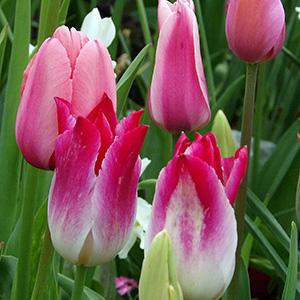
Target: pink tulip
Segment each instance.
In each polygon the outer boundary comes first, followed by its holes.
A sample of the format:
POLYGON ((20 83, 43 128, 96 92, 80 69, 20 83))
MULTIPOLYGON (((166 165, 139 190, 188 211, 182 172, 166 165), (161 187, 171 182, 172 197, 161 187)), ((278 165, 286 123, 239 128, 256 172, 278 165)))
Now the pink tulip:
POLYGON ((137 185, 140 173, 141 164, 139 154, 148 126, 144 125, 139 126, 140 117, 143 111, 134 112, 118 123, 111 100, 105 95, 98 106, 85 118, 79 115, 74 128, 68 102, 56 98, 60 125, 65 130, 56 140, 55 147, 56 167, 49 195, 48 214, 49 227, 53 244, 58 253, 64 258, 70 262, 78 265, 93 266, 107 262, 113 259, 123 247, 130 235, 135 222, 137 195, 137 185))
POLYGON ((285 14, 283 6, 280 0, 227 0, 226 34, 229 46, 233 53, 242 60, 249 63, 255 63, 264 62, 273 59, 281 50, 284 43, 285 35, 285 14))
POLYGON ((21 91, 21 98, 16 123, 16 137, 18 145, 25 159, 33 166, 44 169, 51 169, 55 168, 54 149, 55 140, 59 133, 56 108, 54 97, 61 98, 72 104, 72 115, 86 117, 89 113, 100 101, 104 92, 108 95, 116 110, 116 90, 114 73, 110 56, 104 44, 99 40, 89 41, 87 37, 73 28, 69 31, 67 27, 61 25, 55 32, 52 38, 45 40, 39 50, 30 62, 25 71, 21 91))
POLYGON ((243 147, 237 150, 235 157, 221 158, 220 151, 214 135, 210 133, 203 136, 197 133, 195 141, 191 143, 183 132, 177 143, 173 159, 169 163, 161 172, 158 179, 153 204, 153 209, 151 219, 146 237, 146 251, 149 249, 151 242, 156 234, 164 229, 168 232, 172 241, 177 266, 178 280, 183 291, 184 299, 189 300, 206 300, 219 299, 225 291, 231 280, 234 271, 235 261, 235 254, 237 243, 237 232, 234 211, 232 207, 241 181, 245 173, 247 162, 247 148, 243 147))
POLYGON ((152 81, 148 98, 148 107, 150 116, 153 122, 159 127, 172 133, 177 133, 183 131, 187 132, 198 129, 206 125, 210 119, 210 112, 208 95, 201 57, 198 27, 196 17, 193 10, 194 5, 192 0, 179 0, 172 4, 165 0, 159 0, 158 11, 159 36, 156 53, 156 59, 152 81))

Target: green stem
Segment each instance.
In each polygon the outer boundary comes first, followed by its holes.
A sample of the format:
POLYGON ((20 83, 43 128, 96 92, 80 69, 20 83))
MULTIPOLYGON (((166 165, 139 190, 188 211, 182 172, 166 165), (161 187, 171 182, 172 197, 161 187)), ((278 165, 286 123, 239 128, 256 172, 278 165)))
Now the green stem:
POLYGON ((31 1, 27 0, 16 0, 16 8, 14 30, 14 41, 12 45, 7 84, 5 101, 3 106, 0 141, 0 164, 1 168, 0 177, 0 203, 1 207, 0 212, 0 236, 3 241, 7 242, 14 224, 16 211, 18 202, 19 184, 21 165, 21 156, 16 143, 15 134, 15 121, 19 103, 20 95, 20 89, 25 68, 28 62, 29 54, 30 28, 31 17, 30 14, 31 1))
POLYGON ((243 241, 244 221, 246 206, 247 195, 247 191, 249 168, 251 145, 252 130, 256 89, 258 68, 259 64, 248 64, 247 69, 245 92, 242 124, 242 128, 241 145, 246 145, 248 152, 248 163, 246 172, 243 180, 240 186, 235 205, 235 212, 237 223, 238 240, 238 244, 236 254, 236 261, 235 272, 231 283, 228 289, 228 299, 233 300, 238 299, 239 271, 240 268, 241 252, 243 241))
POLYGON ((73 291, 71 300, 81 300, 85 283, 85 280, 87 271, 87 267, 82 266, 78 266, 77 265, 75 278, 73 291))
POLYGON ((174 154, 175 148, 178 140, 181 134, 182 133, 176 133, 172 134, 172 154, 174 154))
POLYGON ((263 111, 265 92, 265 77, 266 65, 262 64, 259 69, 257 89, 257 95, 256 99, 257 99, 255 106, 255 112, 253 128, 253 136, 254 140, 253 147, 253 158, 251 172, 251 188, 255 191, 258 184, 257 179, 258 179, 260 154, 260 143, 262 132, 263 111))
POLYGON ((38 186, 37 170, 28 164, 26 182, 26 188, 24 197, 23 202, 21 218, 21 228, 19 254, 17 269, 16 294, 16 299, 21 299, 26 300, 29 298, 30 270, 30 262, 32 246, 33 229, 35 209, 36 199, 36 193, 38 186))
MULTIPOLYGON (((143 0, 136 0, 138 11, 140 16, 140 20, 142 28, 144 39, 146 44, 152 44, 151 32, 150 31, 146 13, 144 4, 143 0)), ((149 50, 149 58, 152 65, 153 66, 154 66, 155 56, 154 49, 151 47, 149 50)))
POLYGON ((213 74, 211 62, 210 58, 210 54, 207 40, 206 35, 202 14, 200 2, 199 0, 195 0, 194 2, 195 6, 195 11, 198 18, 199 28, 201 43, 201 47, 203 50, 205 59, 206 69, 207 84, 210 97, 210 102, 212 107, 216 104, 215 93, 215 88, 213 74))
POLYGON ((50 265, 52 260, 53 254, 53 248, 50 235, 49 229, 47 223, 44 238, 43 245, 40 258, 35 284, 31 300, 37 300, 42 299, 46 284, 47 277, 50 265))

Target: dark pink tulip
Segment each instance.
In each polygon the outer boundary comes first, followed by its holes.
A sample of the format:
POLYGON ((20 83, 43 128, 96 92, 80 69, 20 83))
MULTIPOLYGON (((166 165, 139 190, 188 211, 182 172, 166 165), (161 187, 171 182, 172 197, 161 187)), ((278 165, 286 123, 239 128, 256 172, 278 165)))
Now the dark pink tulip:
POLYGON ((158 12, 159 36, 156 53, 156 58, 153 76, 148 99, 148 106, 150 117, 157 126, 172 133, 177 133, 183 131, 187 132, 198 129, 206 125, 210 119, 210 112, 208 95, 201 57, 199 37, 197 21, 194 12, 194 5, 192 0, 179 0, 172 4, 165 0, 159 0, 158 12))
POLYGON ((53 244, 58 253, 64 258, 70 262, 78 265, 93 266, 112 260, 123 247, 130 235, 135 222, 137 195, 137 185, 139 178, 141 165, 139 154, 148 126, 139 124, 140 118, 143 111, 134 112, 118 123, 111 100, 105 95, 100 103, 86 118, 79 116, 74 127, 72 127, 72 116, 68 115, 69 108, 66 102, 60 99, 56 99, 59 113, 59 124, 66 130, 56 139, 55 148, 56 167, 49 195, 48 212, 48 222, 53 244))
POLYGON ((281 50, 284 43, 285 35, 285 14, 283 6, 280 0, 227 0, 226 34, 229 46, 233 53, 242 60, 249 63, 257 63, 267 61, 273 59, 281 50))
POLYGON ((186 136, 182 134, 176 146, 174 156, 167 166, 161 172, 158 179, 153 204, 153 209, 150 223, 146 237, 146 251, 149 249, 151 242, 156 234, 164 229, 168 232, 172 241, 177 267, 178 278, 185 300, 208 300, 219 299, 225 291, 231 280, 234 271, 237 240, 236 222, 232 205, 234 201, 241 181, 245 173, 247 162, 247 148, 243 147, 237 150, 235 157, 221 158, 220 151, 214 135, 210 133, 203 136, 196 133, 196 138, 194 142, 190 142, 186 136))
POLYGON ((55 140, 59 133, 58 129, 57 112, 54 96, 61 98, 72 104, 72 115, 86 117, 89 113, 100 101, 104 92, 108 95, 116 110, 116 90, 114 73, 111 58, 104 44, 99 40, 89 41, 87 37, 73 28, 69 30, 66 26, 61 26, 55 32, 52 38, 46 39, 25 70, 21 91, 21 98, 16 123, 16 137, 18 145, 25 159, 33 166, 44 169, 51 169, 55 167, 54 154, 54 146, 55 140))

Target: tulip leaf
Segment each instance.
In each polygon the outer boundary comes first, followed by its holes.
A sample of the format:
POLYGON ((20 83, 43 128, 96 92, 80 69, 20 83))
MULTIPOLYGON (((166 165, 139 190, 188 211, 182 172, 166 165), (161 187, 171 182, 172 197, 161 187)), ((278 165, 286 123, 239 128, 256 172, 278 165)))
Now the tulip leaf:
MULTIPOLYGON (((71 279, 62 274, 59 273, 58 276, 58 282, 61 287, 69 294, 71 295, 73 289, 74 283, 75 282, 71 279)), ((83 293, 82 300, 105 300, 103 297, 89 288, 88 287, 84 287, 84 291, 83 293)))
POLYGON ((124 108, 126 100, 128 96, 130 89, 138 71, 146 56, 152 44, 148 44, 143 48, 130 65, 123 75, 119 81, 117 85, 117 95, 118 103, 117 110, 117 114, 119 117, 124 108))
POLYGON ((4 26, 0 34, 0 84, 1 82, 1 73, 3 61, 4 54, 6 45, 8 29, 8 25, 7 25, 5 26, 4 26))
MULTIPOLYGON (((249 189, 248 192, 248 200, 247 204, 248 206, 255 215, 260 218, 260 219, 263 223, 273 234, 284 248, 288 251, 289 251, 290 245, 290 240, 286 232, 285 231, 273 215, 256 195, 249 189)), ((300 254, 298 254, 298 260, 300 260, 300 254)))
MULTIPOLYGON (((254 223, 250 218, 250 217, 246 215, 245 218, 245 225, 246 227, 256 240, 258 243, 260 247, 275 269, 282 280, 285 281, 287 276, 288 270, 288 269, 284 262, 277 252, 264 235, 254 224, 254 223)), ((300 299, 300 282, 298 283, 297 281, 296 290, 296 300, 300 299)))
POLYGON ((297 228, 296 224, 292 221, 291 231, 291 235, 290 254, 289 263, 287 276, 283 293, 282 300, 293 300, 295 299, 295 295, 297 283, 297 275, 298 255, 298 251, 297 232, 297 228))
POLYGON ((281 139, 278 143, 276 148, 272 154, 262 168, 258 179, 259 185, 258 189, 257 194, 260 198, 264 198, 268 194, 270 198, 274 195, 278 187, 282 181, 293 161, 298 152, 299 152, 300 146, 297 136, 297 134, 300 130, 300 121, 296 120, 289 128, 281 139))
POLYGON ((11 256, 2 256, 2 258, 0 262, 0 299, 4 300, 8 300, 11 299, 11 290, 13 283, 14 277, 16 270, 17 260, 15 257, 11 256))
POLYGON ((154 189, 156 185, 157 180, 155 179, 147 179, 145 180, 144 180, 140 182, 139 183, 137 189, 138 190, 140 190, 148 188, 152 188, 154 189))

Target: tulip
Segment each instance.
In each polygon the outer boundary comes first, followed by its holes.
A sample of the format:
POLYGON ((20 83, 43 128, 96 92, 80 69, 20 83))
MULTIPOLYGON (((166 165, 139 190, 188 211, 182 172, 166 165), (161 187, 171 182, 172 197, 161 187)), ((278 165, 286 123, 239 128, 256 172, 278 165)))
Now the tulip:
POLYGON ((111 18, 103 18, 102 20, 99 10, 95 7, 91 12, 86 15, 83 22, 81 27, 81 31, 85 33, 88 37, 91 40, 98 39, 102 40, 106 47, 108 47, 112 42, 115 36, 116 31, 115 26, 111 18))
POLYGON ((229 46, 235 55, 242 60, 249 63, 258 63, 267 61, 273 59, 280 52, 284 42, 285 36, 285 14, 283 6, 280 0, 227 0, 226 34, 229 46))
POLYGON ((72 105, 72 115, 86 117, 90 112, 100 101, 105 91, 112 102, 116 111, 116 90, 114 72, 110 56, 104 44, 99 40, 89 41, 87 37, 73 28, 69 31, 68 27, 62 26, 55 31, 53 37, 44 41, 39 50, 30 62, 25 71, 21 89, 21 98, 16 121, 16 135, 17 143, 24 157, 31 165, 43 169, 55 169, 54 149, 55 140, 59 133, 57 111, 54 97, 62 98, 72 105))
POLYGON ((165 228, 170 236, 173 246, 177 266, 178 280, 182 289, 185 300, 206 300, 219 299, 227 288, 233 275, 235 263, 235 254, 237 243, 237 232, 234 211, 232 207, 241 181, 245 173, 247 162, 247 150, 245 146, 238 149, 234 157, 222 158, 214 136, 211 132, 203 136, 196 132, 195 142, 190 142, 183 132, 180 137, 175 148, 174 157, 161 172, 158 179, 153 203, 151 220, 146 234, 145 251, 147 252, 155 235, 165 228))
POLYGON ((118 123, 111 100, 105 94, 98 106, 85 118, 79 115, 73 128, 69 102, 56 98, 60 126, 65 130, 56 140, 55 147, 56 167, 50 190, 48 208, 48 222, 53 244, 58 253, 65 259, 74 264, 84 266, 93 266, 107 262, 113 259, 123 247, 130 235, 135 222, 137 195, 137 187, 141 165, 139 154, 148 126, 139 124, 142 111, 134 112, 118 123))
POLYGON ((187 132, 198 129, 206 125, 210 119, 210 112, 208 94, 203 68, 200 50, 200 46, 198 28, 196 17, 193 10, 194 5, 192 0, 179 0, 172 4, 165 0, 160 0, 158 7, 159 36, 156 53, 156 59, 152 81, 148 98, 148 108, 151 119, 157 126, 172 133, 180 133, 182 130, 187 132))
POLYGON ((234 155, 237 149, 236 143, 234 139, 232 131, 229 123, 225 115, 222 110, 219 110, 216 115, 213 122, 212 126, 211 131, 215 136, 223 158, 228 157, 234 155))
POLYGON ((177 279, 177 273, 173 249, 171 240, 167 231, 165 230, 158 233, 154 238, 150 248, 143 262, 139 285, 139 300, 155 300, 159 299, 170 300, 183 300, 182 291, 177 279))

